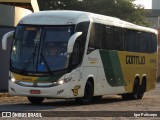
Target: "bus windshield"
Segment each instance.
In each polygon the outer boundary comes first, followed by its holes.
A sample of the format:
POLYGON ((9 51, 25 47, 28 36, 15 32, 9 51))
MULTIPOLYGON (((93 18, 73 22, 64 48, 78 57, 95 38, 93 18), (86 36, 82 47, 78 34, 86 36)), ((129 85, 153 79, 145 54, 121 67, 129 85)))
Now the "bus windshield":
POLYGON ((22 25, 24 26, 19 25, 16 30, 15 34, 15 38, 14 42, 12 46, 11 61, 11 68, 14 69, 22 71, 33 72, 52 72, 54 71, 66 69, 68 66, 68 61, 67 46, 69 39, 74 32, 74 27, 73 25, 67 26, 62 26, 44 27, 26 26, 22 25))

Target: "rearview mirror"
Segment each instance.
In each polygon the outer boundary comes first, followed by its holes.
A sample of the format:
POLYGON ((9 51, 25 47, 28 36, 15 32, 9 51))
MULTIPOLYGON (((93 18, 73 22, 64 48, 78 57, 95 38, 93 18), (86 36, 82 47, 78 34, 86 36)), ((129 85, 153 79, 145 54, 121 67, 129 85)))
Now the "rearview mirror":
POLYGON ((77 39, 82 33, 83 32, 77 32, 71 36, 68 43, 67 53, 72 53, 73 52, 73 48, 75 43, 77 39))
POLYGON ((14 35, 14 31, 11 31, 7 33, 3 36, 2 41, 2 50, 6 50, 7 48, 7 42, 8 38, 14 35))

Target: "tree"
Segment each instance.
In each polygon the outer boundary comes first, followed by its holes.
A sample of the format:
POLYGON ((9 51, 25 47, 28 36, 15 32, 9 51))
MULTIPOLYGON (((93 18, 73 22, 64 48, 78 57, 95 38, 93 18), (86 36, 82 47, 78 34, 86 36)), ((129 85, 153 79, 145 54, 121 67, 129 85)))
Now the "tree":
POLYGON ((116 17, 126 21, 141 25, 148 26, 148 24, 145 20, 146 15, 147 13, 143 6, 133 4, 133 1, 136 1, 134 0, 45 0, 45 3, 44 0, 38 0, 39 4, 41 10, 47 10, 45 9, 52 10, 75 10, 91 12, 104 15, 116 17))
POLYGON ((82 6, 83 2, 78 0, 45 0, 45 3, 44 0, 38 0, 38 3, 40 7, 40 10, 78 10, 79 8, 79 10, 82 8, 81 4, 82 6))

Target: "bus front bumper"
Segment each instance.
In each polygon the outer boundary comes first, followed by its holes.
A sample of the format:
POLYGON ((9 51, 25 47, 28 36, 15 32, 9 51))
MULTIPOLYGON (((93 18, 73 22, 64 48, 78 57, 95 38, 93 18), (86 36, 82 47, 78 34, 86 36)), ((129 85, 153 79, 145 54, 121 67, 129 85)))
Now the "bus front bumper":
POLYGON ((54 98, 74 98, 73 91, 70 86, 70 82, 64 84, 51 87, 27 87, 21 86, 9 80, 9 94, 15 96, 24 96, 29 97, 27 96, 34 97, 39 97, 54 98))

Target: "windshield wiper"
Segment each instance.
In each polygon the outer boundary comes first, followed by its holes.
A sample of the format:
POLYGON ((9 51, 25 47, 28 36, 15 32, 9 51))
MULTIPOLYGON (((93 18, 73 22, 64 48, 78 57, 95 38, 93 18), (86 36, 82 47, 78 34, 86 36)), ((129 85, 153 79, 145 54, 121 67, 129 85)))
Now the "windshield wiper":
POLYGON ((41 57, 43 60, 45 64, 47 69, 52 76, 53 74, 53 73, 50 68, 43 54, 41 52, 40 56, 41 54, 41 57))

